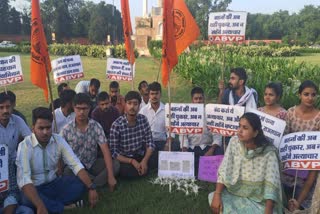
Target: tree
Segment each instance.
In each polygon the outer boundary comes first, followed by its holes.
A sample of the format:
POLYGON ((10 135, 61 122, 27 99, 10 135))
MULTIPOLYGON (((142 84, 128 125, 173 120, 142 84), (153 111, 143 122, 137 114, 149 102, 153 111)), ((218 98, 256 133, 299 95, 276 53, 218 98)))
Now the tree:
POLYGON ((22 27, 22 34, 26 35, 30 35, 31 31, 31 14, 29 9, 25 8, 24 8, 21 14, 22 24, 21 29, 22 27))
POLYGON ((233 0, 213 0, 215 1, 209 0, 187 0, 185 1, 191 13, 195 19, 200 29, 202 38, 207 40, 208 36, 208 24, 209 14, 212 12, 226 11, 226 10, 228 6, 232 1, 233 0))
POLYGON ((5 34, 9 33, 8 32, 9 23, 8 22, 9 13, 10 11, 9 0, 0 0, 0 33, 5 34))
POLYGON ((8 20, 8 32, 11 34, 20 34, 21 32, 21 19, 20 14, 15 8, 11 8, 9 13, 8 20))
POLYGON ((119 40, 119 38, 123 38, 117 33, 121 32, 118 27, 122 28, 122 21, 121 16, 119 11, 117 11, 113 5, 106 4, 103 2, 101 2, 98 4, 92 9, 91 14, 90 21, 89 34, 89 40, 94 43, 97 44, 101 44, 105 42, 106 40, 107 35, 110 35, 112 41, 119 40))

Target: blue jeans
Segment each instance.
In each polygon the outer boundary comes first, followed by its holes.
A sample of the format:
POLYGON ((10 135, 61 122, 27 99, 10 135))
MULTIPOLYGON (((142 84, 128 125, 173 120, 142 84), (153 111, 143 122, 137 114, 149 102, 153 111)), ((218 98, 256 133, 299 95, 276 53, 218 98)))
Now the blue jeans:
MULTIPOLYGON (((81 198, 86 189, 85 185, 82 182, 77 176, 63 176, 57 178, 49 183, 43 184, 35 187, 37 191, 39 196, 43 202, 47 209, 49 213, 62 213, 64 209, 64 206, 75 202, 81 198)), ((27 206, 34 209, 35 208, 31 201, 22 193, 22 205, 27 206)))
MULTIPOLYGON (((17 207, 15 211, 15 214, 34 214, 33 210, 30 208, 25 206, 21 206, 17 205, 17 207)), ((0 208, 0 213, 3 213, 4 209, 2 208, 0 208)))

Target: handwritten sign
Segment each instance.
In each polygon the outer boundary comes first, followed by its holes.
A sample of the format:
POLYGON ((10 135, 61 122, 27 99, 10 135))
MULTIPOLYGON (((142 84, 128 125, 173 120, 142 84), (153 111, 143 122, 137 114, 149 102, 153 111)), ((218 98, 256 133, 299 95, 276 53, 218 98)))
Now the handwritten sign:
POLYGON ((4 57, 0 57, 0 86, 3 86, 17 83, 19 82, 23 82, 23 77, 21 64, 20 57, 19 55, 11 55, 13 56, 4 57))
POLYGON ((132 73, 133 72, 134 75, 135 67, 135 63, 133 66, 133 70, 132 72, 131 70, 130 62, 129 64, 128 60, 113 58, 108 58, 107 61, 107 69, 106 73, 107 79, 119 81, 132 81, 132 73))
MULTIPOLYGON (((204 120, 204 105, 202 104, 188 104, 172 103, 171 106, 171 131, 172 133, 181 134, 202 134, 203 132, 204 120)), ((166 127, 169 131, 169 104, 165 104, 166 120, 166 127)))
POLYGON ((180 178, 194 178, 194 153, 192 152, 171 152, 159 151, 158 175, 159 177, 180 178))
POLYGON ((286 126, 286 122, 285 121, 265 113, 252 108, 248 108, 247 107, 246 112, 251 112, 257 114, 260 118, 262 126, 263 131, 265 136, 273 143, 275 147, 279 148, 279 145, 284 131, 286 126))
POLYGON ((8 149, 7 145, 1 144, 0 145, 0 192, 2 192, 7 191, 9 187, 9 183, 8 178, 9 178, 8 173, 8 149))
POLYGON ((234 12, 229 11, 231 12, 223 12, 211 13, 209 14, 208 31, 208 35, 209 41, 216 44, 221 43, 240 43, 245 41, 245 34, 246 26, 247 12, 234 12))
POLYGON ((220 134, 224 136, 232 136, 236 135, 237 130, 238 130, 240 118, 244 113, 245 108, 242 106, 223 105, 221 104, 207 104, 206 107, 206 112, 207 126, 210 130, 212 133, 216 133, 220 134))
POLYGON ((286 135, 282 138, 279 148, 280 159, 283 165, 284 170, 288 169, 307 170, 320 170, 320 156, 319 152, 320 148, 320 132, 313 132, 297 132, 286 135))
POLYGON ((79 55, 75 55, 73 56, 65 56, 51 61, 53 75, 55 83, 58 84, 62 82, 76 79, 83 78, 84 76, 82 64, 81 59, 79 55))
POLYGON ((201 156, 199 162, 199 169, 198 178, 199 180, 211 182, 216 183, 217 181, 218 174, 218 170, 222 161, 224 156, 222 155, 219 155, 215 156, 201 156))

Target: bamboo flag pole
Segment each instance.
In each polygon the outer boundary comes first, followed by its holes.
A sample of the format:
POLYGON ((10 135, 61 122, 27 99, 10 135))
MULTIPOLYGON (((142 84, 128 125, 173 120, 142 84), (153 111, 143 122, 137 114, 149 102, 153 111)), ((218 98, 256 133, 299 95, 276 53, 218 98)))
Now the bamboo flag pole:
MULTIPOLYGON (((226 45, 227 44, 223 43, 223 61, 222 68, 221 77, 221 81, 225 82, 224 81, 224 77, 225 67, 225 59, 226 45)), ((226 151, 226 138, 227 137, 223 136, 223 140, 224 154, 226 151)))
POLYGON ((168 79, 168 96, 169 112, 169 153, 171 150, 171 143, 172 145, 171 138, 171 118, 172 120, 171 113, 171 91, 170 76, 171 78, 170 72, 171 70, 169 62, 168 64, 168 72, 169 70, 168 79))
POLYGON ((52 111, 53 116, 54 130, 55 134, 57 131, 57 126, 55 113, 54 108, 53 98, 52 89, 50 81, 50 79, 47 63, 45 63, 46 71, 48 85, 50 98, 52 111))
POLYGON ((298 170, 296 170, 295 178, 294 182, 294 186, 292 198, 294 199, 295 197, 296 186, 297 182, 298 170))
POLYGON ((133 64, 131 64, 131 62, 133 58, 134 54, 134 50, 133 43, 130 35, 130 48, 131 46, 130 54, 129 59, 130 57, 129 64, 130 62, 131 75, 132 79, 131 84, 131 90, 134 90, 134 77, 133 64))

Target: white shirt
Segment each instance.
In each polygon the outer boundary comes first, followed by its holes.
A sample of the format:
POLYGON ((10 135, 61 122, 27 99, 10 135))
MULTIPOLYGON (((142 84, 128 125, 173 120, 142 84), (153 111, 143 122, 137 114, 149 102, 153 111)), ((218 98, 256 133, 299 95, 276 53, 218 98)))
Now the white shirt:
MULTIPOLYGON (((151 127, 152 135, 154 141, 166 141, 167 137, 166 129, 165 124, 165 105, 161 102, 160 101, 160 105, 156 112, 154 110, 152 107, 150 101, 148 104, 141 109, 139 113, 142 114, 147 117, 150 127, 151 127)), ((174 134, 172 134, 172 137, 174 137, 174 134)))
POLYGON ((74 112, 70 113, 67 117, 63 114, 61 107, 59 108, 54 111, 55 113, 57 127, 57 131, 54 131, 54 120, 52 124, 52 129, 54 133, 60 133, 60 132, 64 126, 75 119, 75 114, 74 112))
POLYGON ((69 144, 62 137, 53 133, 46 147, 42 147, 34 134, 28 136, 19 144, 18 149, 16 161, 17 169, 17 182, 19 187, 21 188, 26 185, 31 183, 36 186, 53 181, 57 177, 56 173, 58 169, 58 162, 61 158, 65 164, 66 163, 76 176, 80 170, 84 168, 84 167, 74 153, 69 144))
POLYGON ((75 88, 75 92, 78 94, 79 93, 89 93, 89 89, 90 81, 82 81, 78 82, 78 83, 75 88))
POLYGON ((145 102, 142 96, 141 97, 141 101, 139 109, 141 110, 144 106, 145 106, 150 102, 146 103, 145 102))

